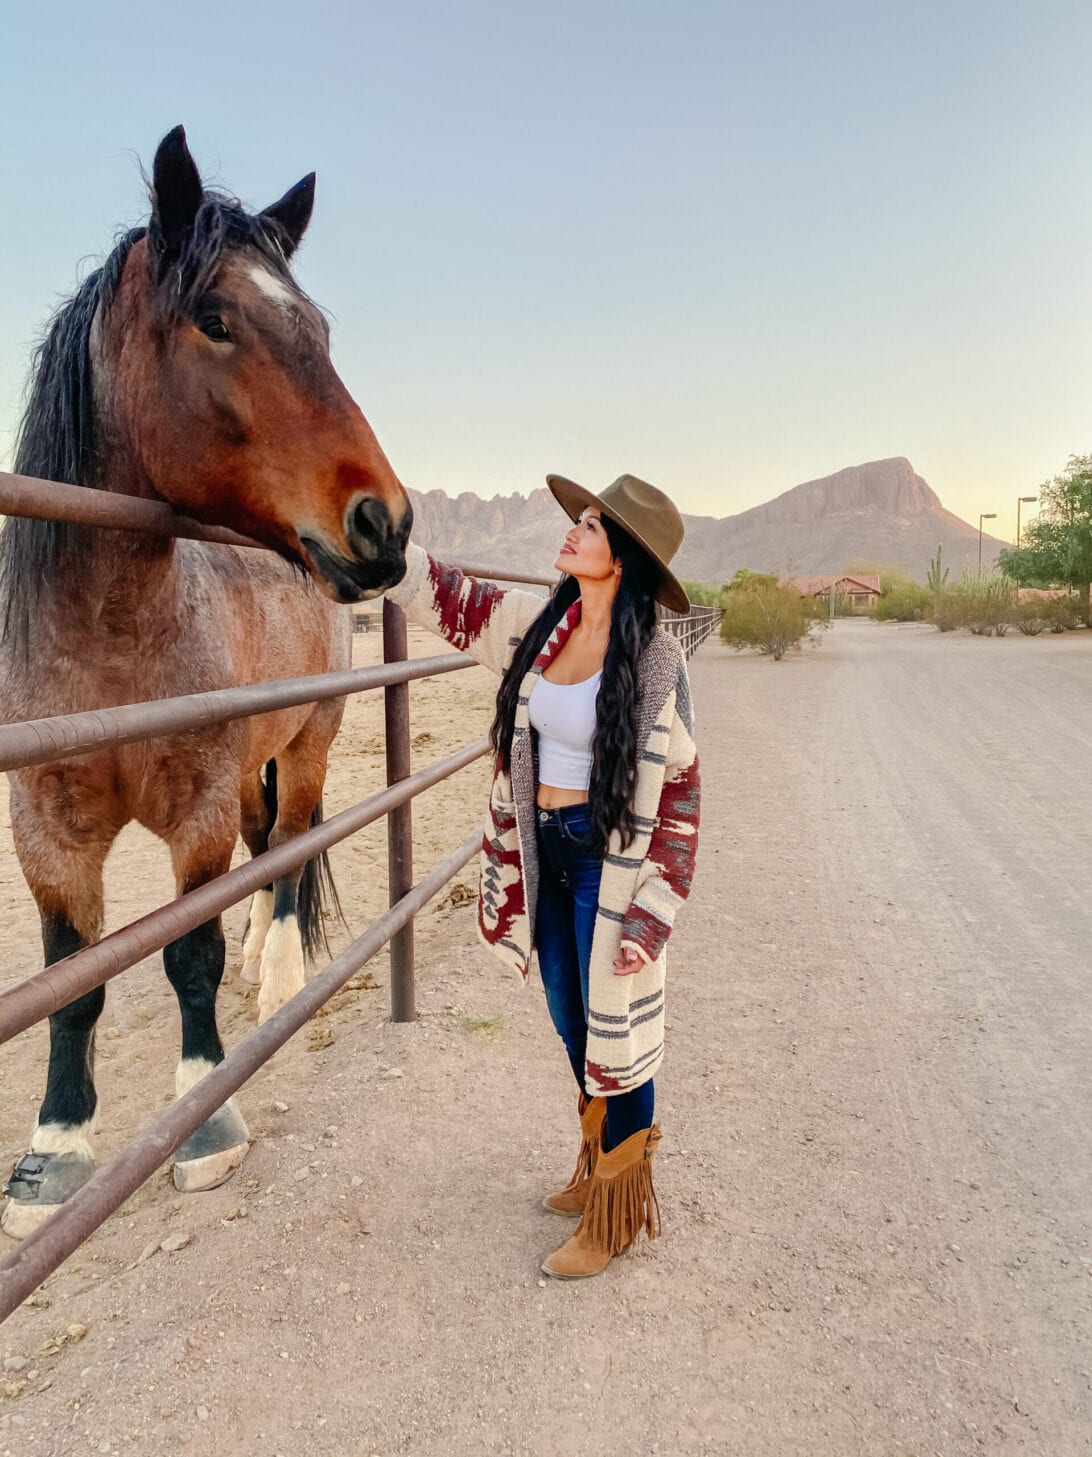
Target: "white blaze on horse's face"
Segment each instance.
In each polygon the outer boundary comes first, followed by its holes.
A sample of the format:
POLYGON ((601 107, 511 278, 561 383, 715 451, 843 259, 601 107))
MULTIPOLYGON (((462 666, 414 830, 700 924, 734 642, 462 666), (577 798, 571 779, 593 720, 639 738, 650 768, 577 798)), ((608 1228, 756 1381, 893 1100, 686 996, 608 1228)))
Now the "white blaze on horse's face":
POLYGON ((281 281, 261 265, 254 265, 248 270, 251 280, 255 283, 265 296, 286 309, 291 309, 299 298, 281 281))

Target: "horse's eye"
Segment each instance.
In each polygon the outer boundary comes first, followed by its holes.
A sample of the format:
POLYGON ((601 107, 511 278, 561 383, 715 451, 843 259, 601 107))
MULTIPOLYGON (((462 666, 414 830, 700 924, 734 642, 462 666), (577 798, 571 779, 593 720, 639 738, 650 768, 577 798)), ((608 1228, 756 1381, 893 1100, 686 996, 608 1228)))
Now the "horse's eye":
POLYGON ((216 342, 229 342, 231 337, 226 325, 219 316, 210 316, 200 320, 199 327, 206 337, 216 342))

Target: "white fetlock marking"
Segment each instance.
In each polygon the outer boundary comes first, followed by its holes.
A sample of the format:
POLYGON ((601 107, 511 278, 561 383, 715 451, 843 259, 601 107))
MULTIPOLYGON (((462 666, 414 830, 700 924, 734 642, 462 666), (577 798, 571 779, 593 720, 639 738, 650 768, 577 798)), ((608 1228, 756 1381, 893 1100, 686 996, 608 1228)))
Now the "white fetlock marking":
POLYGON ((305 986, 303 947, 297 919, 294 915, 273 922, 266 939, 261 962, 261 986, 258 997, 259 1023, 266 1021, 305 986))
POLYGON ((180 1098, 202 1080, 215 1065, 206 1058, 182 1058, 176 1069, 176 1098, 180 1098))
POLYGON ((250 910, 249 927, 243 946, 243 964, 240 975, 243 981, 252 985, 259 985, 261 980, 261 962, 264 945, 273 919, 274 896, 272 891, 262 889, 253 895, 250 910))
MULTIPOLYGON (((217 1065, 204 1058, 182 1058, 176 1069, 176 1098, 181 1098, 206 1076, 217 1065)), ((229 1098, 222 1106, 237 1112, 234 1098, 229 1098)))
POLYGON ((36 1125, 30 1143, 30 1152, 48 1154, 74 1154, 89 1162, 95 1162, 90 1138, 95 1129, 95 1117, 80 1125, 66 1125, 56 1124, 36 1125))

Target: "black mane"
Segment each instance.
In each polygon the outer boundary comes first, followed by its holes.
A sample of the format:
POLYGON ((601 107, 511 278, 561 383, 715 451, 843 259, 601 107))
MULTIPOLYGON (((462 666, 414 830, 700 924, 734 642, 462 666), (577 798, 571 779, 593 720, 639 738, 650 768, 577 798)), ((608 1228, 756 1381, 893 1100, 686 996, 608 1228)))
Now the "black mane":
MULTIPOLYGON (((254 248, 279 277, 294 288, 277 222, 248 214, 236 199, 207 192, 192 224, 176 249, 168 249, 153 224, 125 233, 106 260, 54 314, 34 357, 27 404, 16 438, 14 469, 17 474, 94 488, 105 486, 97 447, 90 344, 91 329, 96 313, 110 309, 132 247, 146 236, 160 303, 175 314, 185 314, 208 286, 228 249, 254 248)), ((29 652, 31 615, 69 568, 77 572, 76 552, 87 528, 64 523, 11 517, 0 534, 0 640, 25 658, 29 652)))
POLYGON ((208 288, 225 252, 246 248, 255 249, 285 283, 297 289, 286 260, 291 248, 285 246, 279 225, 269 217, 249 215, 237 200, 216 193, 206 193, 192 225, 186 232, 179 249, 171 249, 159 234, 154 221, 149 225, 148 236, 156 277, 164 302, 175 312, 184 313, 191 309, 200 294, 208 288))

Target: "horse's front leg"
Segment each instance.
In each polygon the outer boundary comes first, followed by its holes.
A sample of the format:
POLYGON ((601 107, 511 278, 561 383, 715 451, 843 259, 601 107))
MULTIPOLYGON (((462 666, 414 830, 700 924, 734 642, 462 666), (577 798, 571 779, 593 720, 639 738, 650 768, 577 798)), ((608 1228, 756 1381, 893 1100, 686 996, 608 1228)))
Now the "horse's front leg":
MULTIPOLYGON (((216 1020, 216 999, 225 966, 225 940, 219 916, 164 947, 164 967, 178 999, 182 1025, 182 1048, 176 1075, 176 1095, 180 1098, 225 1058, 216 1020)), ((192 1192, 213 1188, 226 1180, 245 1158, 250 1144, 247 1126, 232 1097, 220 1107, 174 1154, 174 1182, 179 1191, 192 1192)), ((179 894, 184 894, 229 870, 236 832, 236 810, 233 803, 210 840, 193 836, 190 827, 170 842, 179 894)))
MULTIPOLYGON (((25 1238, 90 1179, 95 1168, 91 1140, 99 1104, 94 1079, 94 1032, 105 1001, 105 989, 99 986, 50 1016, 50 1050, 46 1090, 27 1153, 16 1164, 2 1191, 6 1196, 0 1226, 11 1237, 25 1238)), ((46 967, 99 940, 103 914, 103 864, 117 827, 108 823, 95 833, 83 832, 82 812, 85 786, 75 777, 37 772, 27 783, 12 775, 11 814, 13 837, 20 864, 39 909, 46 967)))

